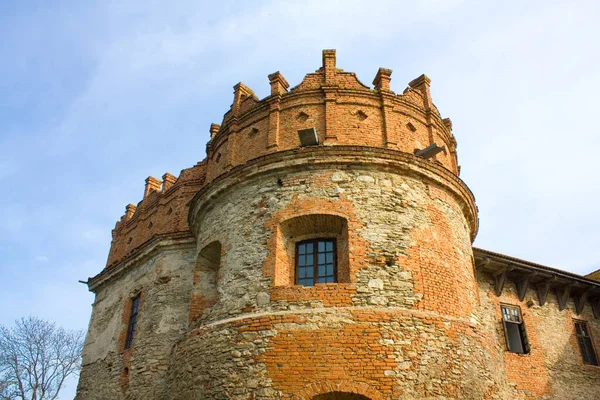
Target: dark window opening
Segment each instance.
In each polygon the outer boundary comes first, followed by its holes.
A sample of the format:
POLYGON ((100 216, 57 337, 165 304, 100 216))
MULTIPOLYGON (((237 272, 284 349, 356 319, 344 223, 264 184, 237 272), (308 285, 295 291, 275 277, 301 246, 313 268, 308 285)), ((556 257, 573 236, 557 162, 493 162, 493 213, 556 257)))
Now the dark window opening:
POLYGON ((530 351, 530 347, 520 309, 518 306, 501 305, 504 331, 507 347, 510 352, 521 354, 528 354, 530 351))
POLYGON ((593 365, 598 366, 598 362, 587 323, 584 321, 576 321, 575 326, 576 334, 582 356, 584 364, 593 365))
POLYGON ((133 345, 133 341, 136 328, 140 301, 140 294, 134 298, 132 300, 131 310, 130 315, 127 332, 125 344, 125 349, 129 348, 133 345))
POLYGON ((335 239, 313 239, 300 242, 296 244, 296 283, 305 286, 313 286, 317 283, 332 283, 337 281, 336 250, 335 239))

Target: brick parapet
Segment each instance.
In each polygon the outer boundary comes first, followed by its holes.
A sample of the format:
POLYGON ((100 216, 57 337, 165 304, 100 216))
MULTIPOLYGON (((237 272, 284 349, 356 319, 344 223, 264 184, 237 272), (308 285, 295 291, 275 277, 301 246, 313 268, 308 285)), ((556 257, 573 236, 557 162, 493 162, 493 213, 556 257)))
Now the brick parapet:
MULTIPOLYGON (((453 173, 458 174, 455 148, 456 142, 451 132, 451 125, 444 123, 432 102, 429 92, 430 79, 423 75, 413 81, 402 94, 396 95, 389 88, 391 70, 380 68, 375 79, 375 91, 361 83, 354 74, 335 68, 335 52, 325 50, 323 60, 331 64, 328 68, 324 67, 311 74, 307 74, 300 84, 286 92, 287 83, 280 73, 270 74, 269 78, 273 86, 271 95, 261 100, 249 95, 240 100, 240 94, 234 95, 234 107, 225 114, 220 131, 211 139, 211 148, 215 156, 229 160, 230 153, 235 154, 235 160, 219 165, 209 166, 208 181, 217 176, 225 170, 272 151, 299 147, 296 130, 313 126, 317 129, 321 143, 328 145, 344 145, 361 144, 377 147, 388 147, 410 153, 428 146, 433 142, 446 147, 446 152, 438 157, 438 161, 453 173), (269 119, 274 99, 277 99, 277 123, 261 123, 269 119), (243 130, 252 128, 257 137, 253 139, 247 137, 243 130), (386 104, 382 106, 380 94, 385 94, 386 104), (311 119, 296 120, 303 113, 311 119), (382 107, 387 107, 386 116, 382 117, 382 107), (249 139, 254 143, 248 149, 249 139), (261 127, 251 127, 258 123, 261 127), (393 136, 395 140, 386 140, 393 136)), ((218 163, 214 157, 208 157, 208 164, 218 163)))
POLYGON ((131 204, 126 207, 126 213, 116 225, 112 233, 112 241, 106 268, 110 268, 132 254, 137 254, 155 238, 164 238, 170 235, 175 238, 183 233, 189 235, 189 227, 187 223, 187 203, 204 183, 205 163, 200 163, 194 167, 182 171, 178 178, 171 174, 167 173, 163 175, 162 188, 157 184, 159 180, 152 178, 146 186, 145 196, 136 207, 131 204))
MULTIPOLYGON (((396 116, 393 122, 397 124, 404 119, 408 122, 412 118, 424 126, 428 123, 428 112, 423 106, 422 93, 409 87, 402 95, 395 95, 390 92, 390 103, 396 116)), ((325 96, 323 88, 315 89, 297 90, 284 93, 280 96, 280 112, 288 112, 299 107, 318 107, 316 112, 322 119, 324 111, 320 109, 325 103, 325 96)), ((332 89, 336 93, 335 104, 353 104, 358 108, 363 107, 367 111, 374 112, 377 116, 380 106, 380 96, 376 90, 365 89, 361 90, 336 87, 332 89)), ((258 102, 251 108, 237 116, 236 121, 239 131, 263 119, 268 118, 270 102, 272 95, 258 102)), ((431 122, 451 152, 455 146, 455 140, 448 125, 444 123, 434 106, 431 112, 431 122)), ((221 128, 212 140, 212 146, 215 151, 220 148, 222 144, 227 142, 233 118, 228 113, 224 119, 221 128)), ((348 144, 355 138, 340 133, 337 127, 334 132, 337 139, 336 144, 348 144)), ((383 146, 383 125, 381 121, 377 129, 381 139, 378 143, 373 142, 373 146, 383 146)), ((292 137, 297 134, 295 130, 282 127, 282 134, 287 134, 292 137)), ((348 124, 351 129, 353 121, 342 118, 337 118, 337 123, 348 124)), ((414 148, 408 148, 414 144, 401 142, 397 143, 413 152, 414 148)), ((291 143, 281 149, 296 147, 296 143, 291 143)), ((268 152, 267 146, 263 146, 262 153, 268 152)), ((404 142, 408 139, 400 134, 399 136, 404 142)), ((446 164, 447 169, 452 170, 452 164, 446 164)), ((252 156, 261 156, 260 152, 252 156)))

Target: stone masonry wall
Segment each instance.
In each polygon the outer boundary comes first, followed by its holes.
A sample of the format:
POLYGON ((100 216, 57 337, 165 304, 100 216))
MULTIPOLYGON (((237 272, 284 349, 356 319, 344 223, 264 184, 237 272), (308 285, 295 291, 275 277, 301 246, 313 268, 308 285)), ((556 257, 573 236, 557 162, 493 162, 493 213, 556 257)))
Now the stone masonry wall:
POLYGON ((535 290, 529 289, 523 301, 519 301, 514 283, 507 284, 501 296, 496 296, 493 287, 493 278, 483 273, 479 281, 479 290, 482 307, 478 310, 483 328, 487 335, 484 343, 493 360, 490 364, 493 374, 507 383, 510 390, 504 391, 501 398, 520 399, 593 399, 600 398, 600 367, 583 364, 581 353, 575 336, 574 320, 587 321, 596 349, 600 349, 600 322, 594 318, 590 304, 586 305, 581 315, 575 315, 573 301, 569 300, 565 309, 560 311, 555 297, 550 294, 545 305, 540 307, 535 290), (521 310, 531 348, 530 353, 525 355, 512 353, 507 350, 502 324, 500 304, 519 306, 521 310))
POLYGON ((166 385, 165 376, 173 344, 183 336, 187 329, 194 260, 194 252, 190 245, 178 245, 156 250, 133 262, 126 271, 98 289, 83 353, 83 365, 78 386, 77 399, 159 399, 158 395, 166 385), (132 298, 141 294, 141 301, 133 346, 127 350, 123 350, 132 298))
POLYGON ((344 166, 305 165, 301 170, 265 172, 236 181, 234 188, 216 186, 212 192, 196 199, 197 254, 217 239, 223 248, 216 282, 219 297, 215 304, 203 310, 192 323, 192 330, 177 346, 170 365, 169 385, 164 398, 181 399, 277 399, 309 393, 315 387, 362 385, 362 390, 385 399, 400 398, 412 399, 440 396, 451 398, 484 398, 492 386, 479 340, 482 334, 471 318, 477 299, 473 272, 469 225, 457 200, 443 185, 414 177, 357 164, 344 166), (345 282, 308 287, 297 286, 289 275, 289 258, 279 252, 279 228, 288 222, 310 217, 315 226, 323 225, 315 215, 334 215, 347 221, 348 274, 345 282), (273 279, 282 268, 287 270, 279 284, 273 279))

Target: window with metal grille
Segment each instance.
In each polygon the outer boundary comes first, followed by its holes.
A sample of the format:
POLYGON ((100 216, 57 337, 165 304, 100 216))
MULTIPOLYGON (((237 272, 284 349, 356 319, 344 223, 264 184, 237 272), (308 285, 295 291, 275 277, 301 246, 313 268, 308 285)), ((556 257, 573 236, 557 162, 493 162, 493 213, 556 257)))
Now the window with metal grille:
POLYGON ((139 309, 140 301, 140 295, 138 295, 132 299, 131 305, 131 309, 126 338, 124 349, 128 349, 133 345, 133 341, 137 323, 137 318, 139 309))
POLYGON ((331 283, 337 281, 336 252, 336 246, 335 239, 322 239, 320 238, 303 241, 296 244, 296 283, 300 285, 309 286, 314 286, 315 283, 331 283))
POLYGON ((507 347, 510 352, 521 354, 528 354, 530 351, 530 346, 528 340, 524 322, 523 322, 520 308, 518 306, 502 305, 501 306, 503 321, 503 325, 507 347))
POLYGON ((575 329, 577 338, 582 356, 584 364, 593 365, 598 365, 598 361, 596 355, 587 322, 583 321, 575 321, 575 329))

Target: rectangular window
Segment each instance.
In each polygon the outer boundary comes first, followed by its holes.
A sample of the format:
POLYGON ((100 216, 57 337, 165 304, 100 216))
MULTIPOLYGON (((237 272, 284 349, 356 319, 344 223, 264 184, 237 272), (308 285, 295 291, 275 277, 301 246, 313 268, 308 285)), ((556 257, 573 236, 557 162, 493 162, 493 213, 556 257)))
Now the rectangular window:
POLYGON ((530 352, 530 348, 525 328, 525 327, 519 306, 501 305, 503 320, 503 325, 507 347, 510 352, 521 354, 527 354, 530 352))
POLYGON ((315 283, 329 283, 337 281, 335 239, 315 239, 300 242, 296 244, 296 283, 300 285, 309 286, 314 286, 315 283))
POLYGON ((593 345, 589 329, 587 322, 583 321, 575 321, 575 329, 578 342, 582 356, 584 364, 593 365, 598 365, 598 361, 596 355, 593 345))
POLYGON ((132 299, 130 316, 128 326, 126 337, 125 346, 124 348, 127 349, 133 345, 133 341, 136 328, 140 301, 140 295, 138 295, 132 299))

